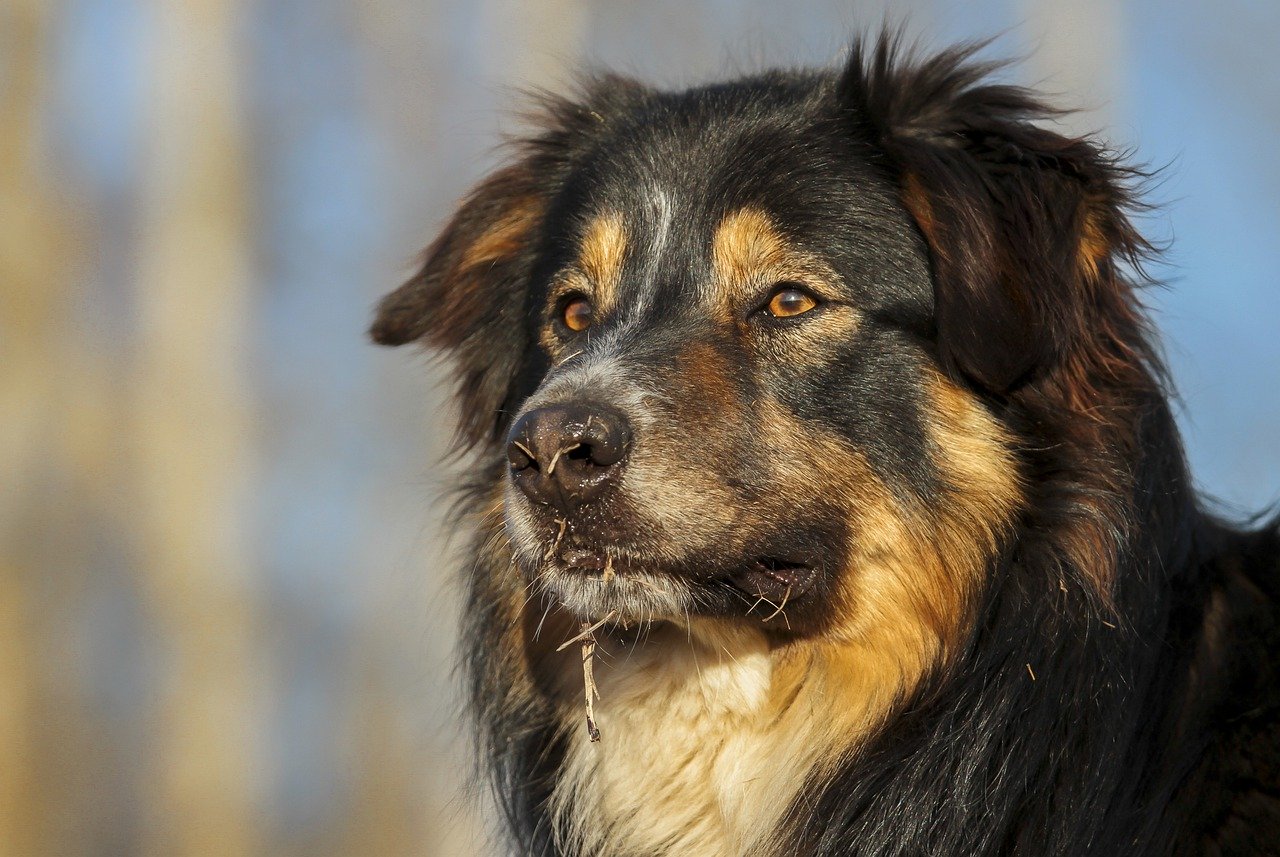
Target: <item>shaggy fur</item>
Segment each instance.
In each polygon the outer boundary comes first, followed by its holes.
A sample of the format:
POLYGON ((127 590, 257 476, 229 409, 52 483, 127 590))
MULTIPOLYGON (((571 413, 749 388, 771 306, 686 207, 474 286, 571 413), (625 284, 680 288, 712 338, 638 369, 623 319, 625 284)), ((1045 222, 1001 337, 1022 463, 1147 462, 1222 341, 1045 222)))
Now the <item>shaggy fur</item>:
POLYGON ((382 302, 371 336, 389 346, 419 340, 453 359, 464 441, 477 458, 462 517, 475 530, 465 628, 471 702, 485 764, 504 812, 511 854, 574 857, 765 855, 1264 855, 1280 849, 1276 596, 1280 595, 1280 533, 1275 522, 1240 530, 1207 515, 1193 491, 1135 285, 1151 249, 1131 224, 1138 174, 1096 143, 1051 131, 1054 113, 1027 90, 995 83, 969 47, 918 59, 884 35, 836 72, 778 72, 672 94, 606 75, 568 99, 548 99, 509 165, 481 183, 427 252, 421 272, 382 302), (529 448, 531 419, 569 406, 624 427, 623 461, 594 471, 588 446, 565 442, 563 464, 607 479, 588 497, 562 472, 557 495, 526 481, 558 467, 529 448), (598 621, 599 744, 583 728, 580 651, 556 649, 585 623, 598 621))

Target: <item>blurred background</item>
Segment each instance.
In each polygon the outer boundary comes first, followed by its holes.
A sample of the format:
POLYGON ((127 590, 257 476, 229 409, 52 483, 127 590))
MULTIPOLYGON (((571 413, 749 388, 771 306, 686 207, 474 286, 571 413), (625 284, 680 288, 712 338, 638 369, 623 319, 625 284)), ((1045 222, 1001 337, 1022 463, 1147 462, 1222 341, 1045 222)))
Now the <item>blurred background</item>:
POLYGON ((440 495, 448 480, 449 409, 429 361, 407 350, 378 352, 362 338, 375 297, 397 284, 464 190, 496 162, 493 148, 526 86, 557 87, 582 65, 605 65, 674 87, 769 64, 832 63, 857 27, 902 19, 931 45, 1003 32, 991 54, 1029 57, 1009 75, 1084 108, 1067 127, 1102 134, 1165 170, 1147 232, 1175 243, 1161 274, 1172 288, 1150 293, 1175 371, 1193 467, 1203 487, 1236 509, 1251 510, 1280 498, 1280 56, 1280 5, 1263 0, 1198 3, 1031 0, 782 3, 777 0, 360 0, 6 0, 0 8, 0 855, 482 855, 485 814, 466 782, 467 756, 451 669, 457 599, 440 495))

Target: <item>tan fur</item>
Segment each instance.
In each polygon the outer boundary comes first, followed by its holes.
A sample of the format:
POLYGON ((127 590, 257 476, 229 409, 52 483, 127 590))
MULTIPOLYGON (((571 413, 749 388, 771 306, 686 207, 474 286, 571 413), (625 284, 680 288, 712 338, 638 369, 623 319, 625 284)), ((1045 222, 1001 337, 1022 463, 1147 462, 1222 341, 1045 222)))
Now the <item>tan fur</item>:
POLYGON ((544 214, 544 203, 539 197, 517 191, 526 187, 530 178, 521 170, 510 167, 492 176, 471 195, 451 226, 429 246, 422 269, 380 302, 377 319, 369 332, 377 343, 399 346, 424 336, 433 347, 452 348, 462 345, 467 331, 493 310, 485 289, 493 270, 516 260, 528 244, 530 235, 544 214), (498 207, 501 211, 477 234, 461 224, 474 216, 474 209, 480 205, 498 207))
POLYGON ((453 324, 432 326, 428 334, 433 345, 450 347, 458 344, 461 333, 482 314, 491 312, 491 306, 482 297, 485 278, 492 267, 508 261, 523 249, 530 233, 543 214, 541 201, 532 197, 514 198, 503 215, 464 249, 445 280, 449 286, 434 292, 439 305, 429 307, 432 317, 452 319, 453 324))
MULTIPOLYGON (((725 355, 713 344, 695 340, 684 345, 675 355, 675 374, 679 390, 671 398, 676 425, 687 426, 704 435, 715 432, 721 422, 732 418, 743 406, 735 394, 736 380, 732 374, 733 366, 725 355)), ((709 461, 713 471, 717 462, 709 461)))
POLYGON ((530 231, 543 214, 543 201, 533 197, 513 198, 503 215, 473 241, 464 251, 458 265, 458 274, 466 274, 512 257, 527 246, 530 231))
POLYGON ((1081 214, 1081 237, 1077 255, 1079 271, 1088 279, 1097 280, 1101 276, 1100 265, 1111 256, 1112 248, 1099 221, 1099 215, 1091 208, 1084 204, 1081 214))
MULTIPOLYGON (((556 275, 548 297, 548 314, 569 293, 578 292, 587 296, 591 303, 597 320, 610 311, 616 302, 623 268, 628 250, 628 237, 624 222, 620 214, 612 212, 599 216, 587 225, 580 243, 576 260, 556 275)), ((563 350, 561 341, 551 324, 544 324, 539 331, 539 340, 544 349, 555 359, 562 360, 569 356, 563 350)))
POLYGON ((715 281, 724 284, 739 284, 754 281, 761 271, 783 267, 791 255, 787 241, 776 229, 769 216, 757 208, 743 208, 729 214, 723 219, 713 235, 711 257, 715 281))
POLYGON ((605 312, 614 305, 628 248, 628 237, 622 217, 617 213, 608 213, 595 218, 585 230, 579 253, 579 267, 591 285, 591 296, 598 313, 605 312))
MULTIPOLYGON (((956 594, 962 602, 980 585, 986 566, 1022 502, 1020 478, 1010 435, 974 396, 941 375, 933 375, 928 386, 933 405, 926 427, 933 459, 945 480, 944 493, 932 503, 939 513, 933 528, 933 555, 942 565, 941 575, 960 584, 956 594)), ((951 603, 941 612, 953 622, 966 620, 960 603, 951 603)), ((959 629, 954 625, 942 635, 953 634, 959 629)))
POLYGON ((788 240, 767 214, 758 208, 746 207, 727 214, 713 233, 711 248, 712 278, 718 299, 712 310, 729 314, 744 301, 757 297, 771 286, 782 282, 795 282, 807 287, 821 297, 830 291, 839 278, 825 262, 788 240))
POLYGON ((937 224, 930 196, 920 179, 913 173, 908 173, 902 179, 901 201, 912 216, 921 232, 932 248, 938 246, 937 224))

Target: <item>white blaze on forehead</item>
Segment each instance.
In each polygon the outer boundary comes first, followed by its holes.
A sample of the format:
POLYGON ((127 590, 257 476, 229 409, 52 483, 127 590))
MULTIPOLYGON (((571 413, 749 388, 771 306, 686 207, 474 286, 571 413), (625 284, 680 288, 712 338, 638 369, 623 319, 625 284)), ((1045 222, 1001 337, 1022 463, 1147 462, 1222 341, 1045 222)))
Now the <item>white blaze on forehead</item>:
POLYGON ((659 258, 664 250, 670 235, 674 213, 672 202, 668 194, 658 188, 652 187, 647 199, 649 214, 653 221, 653 239, 650 244, 650 256, 653 261, 659 258))
POLYGON ((626 330, 635 326, 652 305, 657 288, 659 267, 670 242, 675 213, 671 195, 655 185, 649 184, 644 193, 644 216, 643 228, 650 234, 650 239, 641 251, 643 255, 634 281, 627 284, 634 297, 629 303, 627 317, 616 327, 626 330))

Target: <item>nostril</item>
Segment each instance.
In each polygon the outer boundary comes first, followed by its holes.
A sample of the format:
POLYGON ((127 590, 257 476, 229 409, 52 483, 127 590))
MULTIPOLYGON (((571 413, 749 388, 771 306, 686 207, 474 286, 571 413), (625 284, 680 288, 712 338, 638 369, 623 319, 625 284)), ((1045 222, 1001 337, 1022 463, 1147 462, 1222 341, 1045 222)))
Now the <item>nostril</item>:
POLYGON ((508 444, 507 455, 508 461, 512 469, 518 471, 529 469, 536 471, 540 469, 535 455, 528 445, 519 440, 513 440, 508 444))
POLYGON ((625 457, 631 442, 631 433, 625 421, 618 417, 607 419, 599 417, 584 426, 578 458, 599 467, 609 467, 618 463, 625 457))
MULTIPOLYGON (((607 452, 603 452, 602 461, 602 444, 585 441, 579 441, 560 449, 552 461, 565 462, 567 466, 582 468, 598 467, 602 468, 610 466, 617 461, 611 460, 607 452)), ((554 468, 548 468, 548 475, 552 474, 554 468)))

